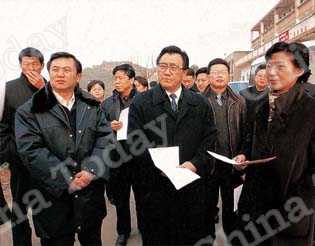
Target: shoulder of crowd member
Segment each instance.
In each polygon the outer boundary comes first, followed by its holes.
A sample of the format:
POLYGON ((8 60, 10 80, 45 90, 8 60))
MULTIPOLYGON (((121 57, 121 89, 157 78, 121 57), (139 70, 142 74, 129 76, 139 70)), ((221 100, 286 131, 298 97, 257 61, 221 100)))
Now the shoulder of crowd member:
POLYGON ((102 102, 101 107, 102 111, 106 111, 110 109, 109 108, 112 106, 113 101, 113 97, 115 96, 112 95, 108 97, 103 101, 103 104, 102 102))
POLYGON ((250 87, 240 90, 239 94, 243 97, 246 97, 246 94, 249 93, 250 89, 250 87))
MULTIPOLYGON (((307 102, 307 103, 312 105, 312 107, 310 107, 315 113, 315 97, 314 97, 315 95, 311 94, 309 91, 305 90, 305 88, 303 88, 304 90, 304 97, 306 98, 307 102)), ((315 117, 314 118, 315 120, 315 117)))
POLYGON ((307 94, 313 97, 315 97, 315 84, 307 83, 303 83, 302 85, 307 94))
POLYGON ((140 105, 144 103, 144 102, 149 103, 147 102, 152 102, 153 100, 154 89, 155 90, 159 89, 157 88, 153 88, 151 89, 141 93, 136 93, 134 98, 132 102, 132 104, 139 106, 140 105))
POLYGON ((209 101, 206 96, 203 95, 198 92, 193 91, 189 89, 190 90, 184 89, 187 90, 190 97, 190 100, 194 100, 191 102, 199 106, 200 107, 207 109, 207 110, 210 109, 212 113, 212 107, 209 101))
POLYGON ((227 86, 227 90, 226 88, 228 94, 230 94, 228 95, 234 99, 234 100, 239 101, 242 103, 245 103, 245 99, 240 95, 239 95, 232 90, 231 87, 227 86))
POLYGON ((196 84, 194 83, 192 87, 190 89, 191 91, 196 92, 198 93, 199 91, 196 84))
POLYGON ((203 93, 201 94, 205 97, 209 97, 211 93, 211 87, 209 84, 205 89, 203 93))
POLYGON ((202 94, 197 91, 189 89, 188 90, 186 89, 188 92, 189 93, 190 93, 193 98, 197 100, 197 102, 201 102, 201 103, 208 100, 204 100, 206 99, 202 94))
POLYGON ((9 89, 16 90, 17 88, 17 86, 19 86, 21 82, 21 77, 17 78, 12 80, 10 80, 6 82, 6 87, 7 91, 9 89))
POLYGON ((29 99, 23 104, 17 108, 16 112, 22 115, 33 115, 33 113, 35 113, 32 109, 33 101, 33 97, 29 99))
POLYGON ((76 90, 78 90, 76 94, 77 94, 80 99, 91 106, 98 106, 100 105, 99 101, 89 93, 79 88, 76 90))

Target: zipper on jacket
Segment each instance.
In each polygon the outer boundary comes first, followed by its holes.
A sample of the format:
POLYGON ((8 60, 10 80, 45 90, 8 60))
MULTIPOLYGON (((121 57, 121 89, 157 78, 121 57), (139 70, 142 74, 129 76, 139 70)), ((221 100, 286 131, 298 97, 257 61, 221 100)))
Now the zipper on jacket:
POLYGON ((73 129, 72 131, 70 120, 67 113, 63 107, 62 105, 58 104, 58 105, 62 110, 66 117, 69 125, 68 124, 68 128, 69 128, 71 133, 73 133, 73 129))
POLYGON ((230 124, 230 110, 233 104, 235 104, 235 101, 229 105, 228 106, 227 118, 228 122, 229 139, 230 141, 229 145, 230 151, 232 153, 230 153, 232 157, 231 158, 235 157, 232 155, 235 155, 235 153, 233 153, 232 146, 231 147, 232 143, 231 145, 232 141, 231 133, 230 124))

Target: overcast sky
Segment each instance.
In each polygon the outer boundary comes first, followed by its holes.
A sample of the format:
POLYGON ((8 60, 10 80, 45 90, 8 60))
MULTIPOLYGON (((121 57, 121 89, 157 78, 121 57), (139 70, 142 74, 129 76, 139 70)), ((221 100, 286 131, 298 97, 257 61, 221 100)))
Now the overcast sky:
POLYGON ((19 72, 17 57, 19 51, 26 46, 34 46, 43 51, 46 61, 54 51, 69 51, 76 55, 82 63, 84 67, 99 64, 104 60, 108 61, 131 60, 145 66, 151 66, 162 47, 174 44, 186 50, 190 58, 190 64, 205 66, 212 58, 223 57, 236 50, 250 50, 250 30, 279 0, 172 0, 70 0, 60 1, 50 0, 35 1, 0 0, 1 17, 0 44, 1 49, 0 64, 0 82, 16 77, 19 72))

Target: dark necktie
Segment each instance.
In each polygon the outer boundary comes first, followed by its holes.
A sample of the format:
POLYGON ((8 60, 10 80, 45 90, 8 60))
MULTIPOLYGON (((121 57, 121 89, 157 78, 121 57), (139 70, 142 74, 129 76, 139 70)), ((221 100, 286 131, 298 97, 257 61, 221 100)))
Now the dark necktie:
POLYGON ((173 112, 176 112, 177 110, 177 105, 176 100, 177 96, 174 94, 170 94, 171 102, 171 107, 173 112))

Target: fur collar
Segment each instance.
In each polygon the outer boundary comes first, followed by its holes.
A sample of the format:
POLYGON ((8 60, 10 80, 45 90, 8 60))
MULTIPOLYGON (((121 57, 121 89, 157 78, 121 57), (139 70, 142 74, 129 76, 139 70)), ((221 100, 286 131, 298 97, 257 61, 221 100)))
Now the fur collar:
MULTIPOLYGON (((34 94, 31 100, 31 111, 34 113, 41 113, 50 109, 57 104, 57 100, 54 95, 52 91, 52 89, 50 83, 48 82, 45 87, 44 87, 38 91, 34 94)), ((88 104, 92 106, 98 106, 99 102, 92 96, 88 93, 89 92, 84 91, 77 86, 75 89, 75 96, 76 100, 81 100, 88 104)))

